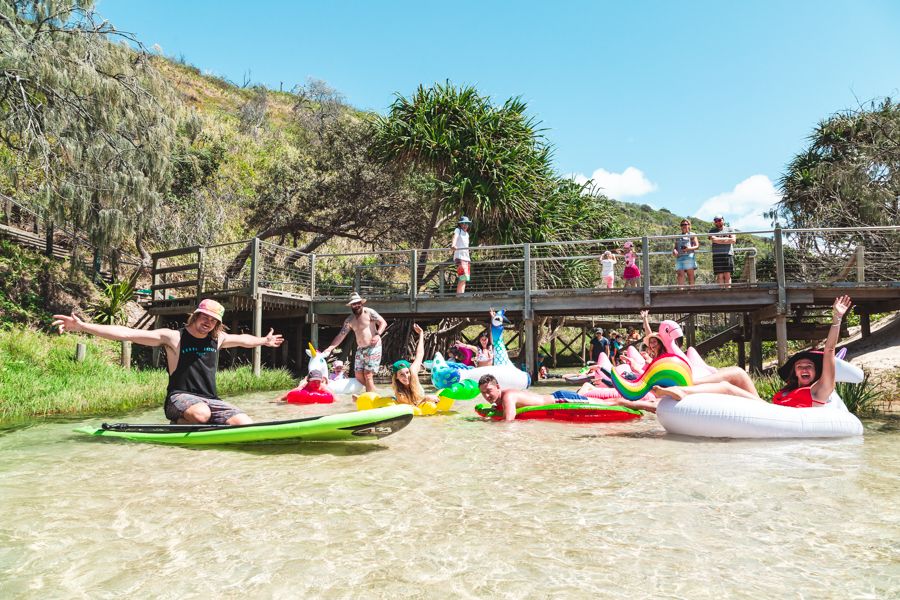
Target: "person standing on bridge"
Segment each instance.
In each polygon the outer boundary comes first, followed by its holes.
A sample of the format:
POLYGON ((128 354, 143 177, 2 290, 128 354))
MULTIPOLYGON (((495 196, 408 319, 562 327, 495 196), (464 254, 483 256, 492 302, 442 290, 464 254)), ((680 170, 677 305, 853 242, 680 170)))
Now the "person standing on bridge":
POLYGON ((720 214, 715 216, 713 220, 715 226, 709 231, 712 248, 713 271, 716 276, 716 281, 727 288, 731 286, 732 275, 734 268, 734 245, 737 241, 732 228, 725 225, 724 217, 720 214))
POLYGON ((472 222, 467 216, 461 216, 458 222, 458 226, 454 231, 451 246, 458 276, 456 294, 461 296, 465 291, 466 285, 471 277, 471 262, 469 250, 469 238, 468 229, 472 222))
POLYGON ((127 341, 151 347, 164 347, 166 355, 169 381, 164 409, 165 414, 172 424, 193 424, 240 425, 252 423, 252 419, 241 410, 219 399, 216 388, 216 378, 219 350, 227 348, 279 347, 284 340, 271 329, 265 337, 243 334, 225 334, 223 320, 225 309, 219 302, 205 298, 190 316, 185 327, 178 330, 163 328, 152 330, 144 330, 115 325, 103 325, 84 322, 75 315, 54 315, 53 326, 59 328, 60 333, 81 332, 116 341, 127 341))
POLYGON ((351 330, 355 333, 357 348, 354 369, 356 379, 365 386, 367 392, 375 392, 374 377, 380 366, 382 355, 381 335, 387 327, 387 322, 373 309, 364 307, 366 300, 355 291, 347 304, 353 313, 345 320, 341 329, 330 345, 322 352, 327 356, 340 344, 351 330))
POLYGON ((684 286, 686 276, 688 283, 692 287, 695 283, 695 271, 696 267, 695 252, 700 246, 698 238, 695 234, 691 233, 691 222, 687 219, 683 219, 680 224, 681 230, 681 236, 676 238, 672 253, 676 257, 677 285, 684 286))

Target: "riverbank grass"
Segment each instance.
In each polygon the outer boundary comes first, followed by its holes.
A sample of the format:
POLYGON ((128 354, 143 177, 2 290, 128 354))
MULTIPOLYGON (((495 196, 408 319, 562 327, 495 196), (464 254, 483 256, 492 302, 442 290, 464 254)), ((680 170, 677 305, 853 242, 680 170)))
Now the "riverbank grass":
MULTIPOLYGON (((125 370, 119 366, 119 343, 105 340, 73 335, 50 335, 23 328, 0 329, 0 425, 51 416, 110 416, 142 408, 162 407, 168 378, 163 370, 125 370), (80 341, 88 346, 84 362, 74 362, 75 346, 80 341)), ((287 370, 264 370, 259 378, 254 377, 250 367, 220 371, 217 382, 218 392, 222 397, 250 392, 290 389, 296 382, 287 370)))

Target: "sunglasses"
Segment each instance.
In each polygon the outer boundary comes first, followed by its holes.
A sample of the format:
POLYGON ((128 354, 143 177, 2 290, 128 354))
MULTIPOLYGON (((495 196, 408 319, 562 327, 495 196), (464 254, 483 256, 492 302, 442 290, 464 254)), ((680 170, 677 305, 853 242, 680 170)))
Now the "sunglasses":
POLYGON ((717 219, 719 218, 712 220, 715 222, 721 222, 724 220, 722 219, 717 219))
POLYGON ((679 225, 684 226, 688 226, 691 224, 689 223, 682 223, 679 225))

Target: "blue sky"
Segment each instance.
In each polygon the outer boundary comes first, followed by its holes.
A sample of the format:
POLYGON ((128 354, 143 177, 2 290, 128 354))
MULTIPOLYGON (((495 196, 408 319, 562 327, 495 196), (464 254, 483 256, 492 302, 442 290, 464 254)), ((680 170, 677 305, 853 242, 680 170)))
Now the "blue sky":
POLYGON ((765 225, 760 214, 777 199, 777 180, 819 120, 872 99, 900 96, 900 1, 730 1, 530 2, 470 1, 320 2, 201 0, 98 0, 98 12, 121 30, 132 32, 149 48, 157 44, 165 55, 184 58, 207 73, 288 89, 310 77, 326 81, 358 108, 385 113, 396 94, 410 95, 418 85, 447 81, 472 84, 498 102, 521 95, 554 148, 558 173, 596 180, 610 196, 709 219, 717 211, 743 230, 765 225))

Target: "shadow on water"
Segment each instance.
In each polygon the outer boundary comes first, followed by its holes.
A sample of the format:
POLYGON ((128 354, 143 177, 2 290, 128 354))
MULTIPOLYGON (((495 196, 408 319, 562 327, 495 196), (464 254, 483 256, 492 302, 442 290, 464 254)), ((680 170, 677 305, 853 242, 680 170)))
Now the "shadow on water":
POLYGON ((117 439, 107 439, 90 436, 73 436, 73 440, 77 443, 96 444, 141 444, 161 447, 177 447, 187 451, 208 451, 212 450, 256 455, 261 456, 296 455, 304 455, 315 456, 329 454, 335 456, 357 456, 389 450, 388 448, 375 442, 325 442, 307 441, 278 443, 274 442, 252 442, 228 444, 207 444, 200 446, 191 446, 165 443, 139 442, 117 439))

